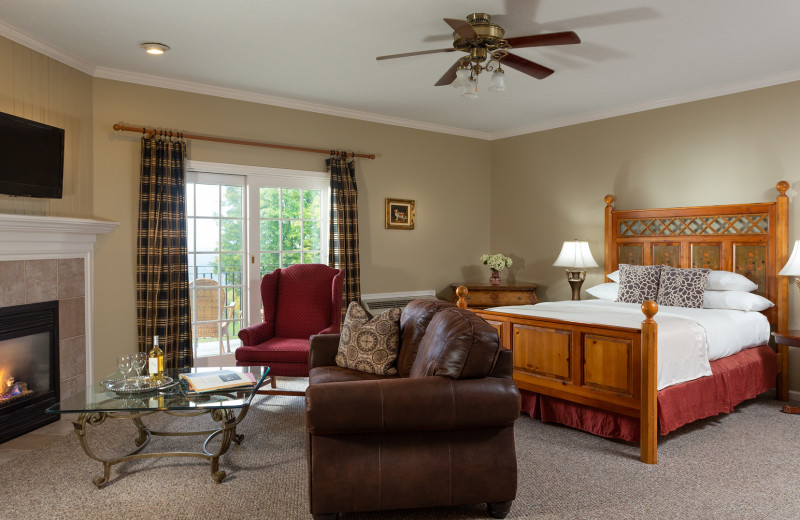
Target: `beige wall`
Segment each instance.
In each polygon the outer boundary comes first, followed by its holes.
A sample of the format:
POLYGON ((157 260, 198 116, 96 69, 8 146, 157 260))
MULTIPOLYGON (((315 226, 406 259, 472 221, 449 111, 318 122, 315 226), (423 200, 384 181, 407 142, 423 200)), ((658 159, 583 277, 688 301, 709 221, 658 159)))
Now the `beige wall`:
MULTIPOLYGON (((94 123, 94 205, 96 218, 120 221, 119 229, 99 239, 96 246, 95 333, 95 373, 99 377, 113 370, 116 356, 136 348, 135 278, 135 243, 139 164, 139 135, 113 132, 113 123, 179 129, 194 133, 303 146, 340 149, 377 154, 376 160, 357 159, 359 198, 362 292, 367 293, 434 289, 449 298, 448 284, 486 275, 478 266, 477 258, 489 249, 489 142, 250 103, 100 79, 93 80, 94 123), (384 230, 384 199, 388 197, 416 200, 416 230, 384 230)), ((325 171, 323 155, 194 141, 189 144, 189 159, 196 160, 317 171, 325 171)))
POLYGON ((91 77, 61 63, 0 36, 0 111, 65 129, 65 149, 63 199, 52 199, 0 196, 0 213, 27 214, 72 217, 88 217, 92 215, 91 180, 91 110, 92 90, 91 77))
MULTIPOLYGON (((773 201, 777 195, 775 184, 782 179, 791 182, 790 196, 795 195, 800 177, 800 83, 793 83, 501 140, 492 142, 491 251, 506 253, 516 260, 512 273, 517 279, 541 284, 540 296, 545 300, 569 299, 571 294, 562 269, 552 266, 563 241, 575 238, 587 240, 600 267, 589 271, 584 288, 603 282, 604 194, 615 194, 617 209, 627 209, 773 201)), ((790 326, 800 328, 798 292, 792 288, 790 299, 790 326)), ((796 197, 792 197, 790 205, 790 240, 800 239, 800 226, 791 225, 797 221, 796 197)), ((792 388, 800 388, 800 356, 792 352, 792 388)))

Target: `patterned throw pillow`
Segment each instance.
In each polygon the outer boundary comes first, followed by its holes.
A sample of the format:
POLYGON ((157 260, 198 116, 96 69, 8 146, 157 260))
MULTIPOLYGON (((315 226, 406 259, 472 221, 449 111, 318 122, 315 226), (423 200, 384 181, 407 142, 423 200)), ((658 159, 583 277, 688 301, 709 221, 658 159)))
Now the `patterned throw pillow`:
POLYGON ((660 277, 657 304, 662 305, 693 308, 702 308, 704 294, 711 269, 692 268, 682 269, 663 266, 660 277))
POLYGON ((627 303, 636 303, 640 304, 647 300, 656 300, 658 296, 659 283, 662 266, 639 266, 624 264, 619 264, 619 289, 617 301, 627 303))
POLYGON ((399 344, 399 323, 401 312, 399 308, 394 308, 386 311, 374 318, 357 302, 351 302, 348 308, 341 332, 339 345, 335 360, 336 364, 341 367, 368 373, 383 375, 393 375, 397 374, 395 363, 398 354, 399 344))

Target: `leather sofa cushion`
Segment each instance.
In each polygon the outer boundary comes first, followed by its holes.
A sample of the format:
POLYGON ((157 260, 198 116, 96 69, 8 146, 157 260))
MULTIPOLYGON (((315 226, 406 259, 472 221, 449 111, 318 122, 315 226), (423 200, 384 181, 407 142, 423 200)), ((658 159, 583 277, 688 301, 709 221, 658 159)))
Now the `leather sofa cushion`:
POLYGON ((321 366, 312 368, 309 370, 309 384, 315 384, 341 382, 394 379, 399 377, 396 375, 378 375, 354 370, 337 366, 321 366))
POLYGON ((456 308, 455 304, 446 301, 429 299, 417 299, 407 304, 401 315, 400 322, 400 333, 402 338, 397 360, 397 366, 398 374, 402 377, 408 377, 417 354, 419 345, 432 318, 439 310, 447 308, 456 308))
POLYGON ((439 311, 431 320, 420 343, 416 358, 412 366, 409 377, 444 376, 453 379, 468 379, 487 377, 493 369, 500 351, 499 338, 495 328, 470 311, 457 308, 447 308, 439 311))

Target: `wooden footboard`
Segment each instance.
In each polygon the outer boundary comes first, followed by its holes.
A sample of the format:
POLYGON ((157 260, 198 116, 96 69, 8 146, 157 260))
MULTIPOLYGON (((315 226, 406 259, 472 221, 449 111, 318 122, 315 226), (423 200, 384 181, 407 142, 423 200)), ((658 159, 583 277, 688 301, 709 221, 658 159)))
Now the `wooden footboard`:
MULTIPOLYGON (((640 329, 587 324, 479 310, 473 311, 497 329, 502 345, 513 351, 514 379, 519 388, 638 418, 640 422, 640 461, 651 464, 657 463, 657 340, 657 324, 653 318, 659 309, 655 302, 648 301, 641 305, 644 318, 640 329)), ((466 287, 458 287, 459 307, 466 308, 466 287)))

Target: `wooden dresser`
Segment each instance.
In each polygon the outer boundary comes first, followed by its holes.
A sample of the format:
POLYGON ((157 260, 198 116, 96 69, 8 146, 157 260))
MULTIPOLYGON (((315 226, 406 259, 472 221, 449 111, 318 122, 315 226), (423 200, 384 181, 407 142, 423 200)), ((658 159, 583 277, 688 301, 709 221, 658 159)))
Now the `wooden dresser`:
POLYGON ((509 284, 491 285, 487 283, 454 283, 450 285, 453 291, 451 302, 456 302, 458 298, 455 293, 458 286, 465 286, 468 290, 467 302, 469 308, 476 309, 484 309, 490 307, 512 305, 534 304, 539 303, 535 292, 537 288, 537 284, 509 284))

